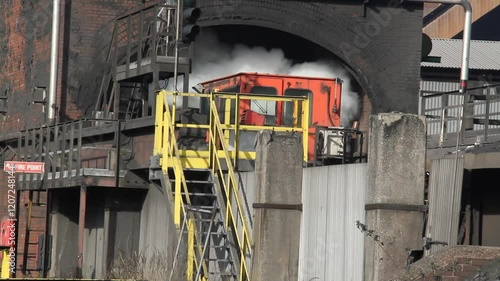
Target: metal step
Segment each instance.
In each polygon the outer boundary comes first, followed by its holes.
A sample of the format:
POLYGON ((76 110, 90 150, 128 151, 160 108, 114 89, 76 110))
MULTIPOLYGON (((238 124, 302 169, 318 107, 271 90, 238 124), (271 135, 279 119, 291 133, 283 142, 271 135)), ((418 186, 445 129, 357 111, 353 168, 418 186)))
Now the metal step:
POLYGON ((194 168, 183 168, 184 171, 193 172, 209 172, 212 170, 210 169, 194 168))
MULTIPOLYGON (((45 207, 46 205, 46 203, 32 203, 32 207, 45 207)), ((27 207, 28 207, 29 203, 24 203, 24 206, 27 207)))
POLYGON ((32 219, 45 219, 45 216, 31 216, 32 219))
MULTIPOLYGON (((210 232, 210 235, 226 236, 227 236, 227 234, 222 232, 210 232)), ((205 235, 209 233, 205 231, 201 232, 197 232, 205 235)), ((188 234, 188 231, 185 231, 182 233, 187 234, 188 234)))
MULTIPOLYGON (((188 195, 193 196, 201 196, 212 197, 216 197, 216 195, 212 193, 201 193, 193 192, 189 192, 188 195)), ((185 192, 181 192, 182 196, 183 195, 187 194, 185 192)))
POLYGON ((232 276, 236 278, 237 277, 236 274, 230 273, 224 273, 214 272, 210 272, 207 274, 213 275, 228 276, 232 276))
MULTIPOLYGON (((213 184, 213 182, 212 181, 204 180, 186 180, 184 181, 188 184, 213 184)), ((170 182, 175 183, 175 179, 169 179, 170 182)))
POLYGON ((204 259, 207 261, 219 262, 223 262, 232 264, 235 263, 231 260, 225 259, 204 259))
MULTIPOLYGON (((227 246, 209 246, 209 248, 216 249, 229 249, 229 247, 227 246)), ((194 245, 197 247, 204 247, 204 245, 194 245)))
POLYGON ((211 206, 195 205, 186 205, 187 208, 202 209, 210 210, 211 209, 219 209, 219 207, 211 206))

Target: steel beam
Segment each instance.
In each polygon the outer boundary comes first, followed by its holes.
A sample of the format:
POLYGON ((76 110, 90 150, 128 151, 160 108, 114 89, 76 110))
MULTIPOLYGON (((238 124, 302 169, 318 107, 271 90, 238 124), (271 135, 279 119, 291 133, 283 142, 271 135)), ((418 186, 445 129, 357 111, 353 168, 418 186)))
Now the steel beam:
POLYGON ((80 189, 80 199, 79 214, 78 237, 78 245, 77 268, 77 278, 83 278, 83 263, 84 241, 85 220, 86 210, 87 188, 88 187, 82 186, 80 189))

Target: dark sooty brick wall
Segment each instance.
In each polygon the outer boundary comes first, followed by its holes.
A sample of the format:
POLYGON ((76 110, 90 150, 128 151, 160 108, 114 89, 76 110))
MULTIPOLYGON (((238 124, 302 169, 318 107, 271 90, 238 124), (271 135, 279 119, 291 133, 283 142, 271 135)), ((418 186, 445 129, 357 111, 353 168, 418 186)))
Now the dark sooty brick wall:
MULTIPOLYGON (((0 136, 25 128, 42 126, 46 122, 41 105, 32 103, 42 98, 42 93, 33 91, 35 86, 48 86, 50 69, 50 50, 52 19, 52 0, 29 1, 17 0, 1 0, 0 5, 0 96, 6 94, 8 98, 6 105, 0 100, 0 107, 7 110, 6 115, 0 115, 0 136)), ((91 0, 62 0, 61 5, 59 57, 58 100, 61 121, 80 117, 95 99, 103 70, 103 51, 111 36, 113 18, 135 8, 146 5, 151 1, 123 0, 91 0)), ((31 234, 28 254, 25 248, 27 191, 21 195, 17 265, 18 269, 27 269, 26 275, 38 276, 36 269, 36 242, 44 227, 43 219, 33 221, 32 228, 40 231, 31 234), (23 259, 26 254, 28 259, 23 259)), ((7 214, 7 175, 0 172, 0 217, 7 214)), ((45 192, 36 192, 34 202, 45 203, 45 192)), ((33 216, 44 216, 43 207, 35 208, 33 216)))
MULTIPOLYGON (((32 102, 42 98, 42 92, 34 91, 35 85, 48 87, 50 70, 50 51, 52 20, 52 1, 48 0, 31 1, 13 0, 1 0, 0 5, 0 96, 7 94, 8 98, 6 106, 7 114, 0 116, 0 133, 12 132, 20 129, 40 126, 46 122, 41 105, 32 102)), ((96 97, 103 72, 107 45, 111 37, 113 19, 133 9, 147 5, 153 1, 129 0, 118 1, 114 0, 61 0, 58 88, 57 92, 59 113, 61 121, 77 118, 85 114, 96 97)), ((0 100, 0 107, 4 108, 4 102, 0 100)))
MULTIPOLYGON (((348 65, 360 84, 370 96, 374 112, 396 111, 417 112, 417 99, 420 71, 420 59, 422 16, 420 4, 406 4, 400 7, 399 0, 371 0, 365 8, 360 1, 342 1, 234 0, 198 0, 204 14, 200 22, 203 26, 224 25, 244 25, 268 27, 300 36, 323 47, 336 55, 348 65)), ((8 93, 7 114, 0 123, 0 132, 12 131, 20 128, 39 126, 45 122, 40 105, 32 105, 33 100, 40 99, 42 93, 33 91, 34 86, 47 86, 49 82, 50 41, 52 0, 33 1, 7 0, 0 2, 0 94, 8 93)), ((80 0, 66 1, 62 4, 59 84, 58 91, 58 103, 61 119, 73 119, 90 112, 98 91, 103 71, 107 47, 110 38, 113 18, 133 8, 146 5, 137 0, 120 1, 102 0, 88 1, 80 0)))
POLYGON ((422 4, 408 4, 400 5, 400 0, 370 1, 365 8, 360 0, 303 1, 283 0, 198 0, 203 11, 201 22, 202 26, 227 25, 254 25, 271 28, 298 35, 321 46, 335 54, 348 65, 360 84, 369 95, 373 108, 373 112, 399 111, 416 113, 418 109, 418 91, 419 87, 422 26, 422 4))

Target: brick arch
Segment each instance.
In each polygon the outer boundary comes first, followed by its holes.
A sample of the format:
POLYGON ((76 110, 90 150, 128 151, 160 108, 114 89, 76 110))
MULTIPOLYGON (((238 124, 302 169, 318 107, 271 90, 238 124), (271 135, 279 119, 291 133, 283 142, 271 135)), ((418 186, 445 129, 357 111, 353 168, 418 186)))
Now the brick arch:
POLYGON ((321 46, 335 55, 345 64, 370 98, 374 113, 393 111, 416 113, 418 108, 418 94, 420 74, 420 63, 422 19, 421 4, 410 7, 395 7, 399 1, 392 0, 378 1, 365 9, 360 1, 325 1, 309 2, 274 0, 198 0, 198 5, 203 11, 199 22, 201 26, 234 25, 246 25, 264 27, 294 34, 321 46))

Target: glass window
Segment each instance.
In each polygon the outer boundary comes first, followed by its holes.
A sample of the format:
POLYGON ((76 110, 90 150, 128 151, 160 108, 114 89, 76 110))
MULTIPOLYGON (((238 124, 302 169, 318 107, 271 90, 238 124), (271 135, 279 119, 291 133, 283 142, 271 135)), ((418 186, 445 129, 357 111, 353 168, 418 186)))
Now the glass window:
MULTIPOLYGON (((251 110, 260 114, 267 115, 275 116, 276 114, 276 101, 253 100, 252 99, 250 108, 251 110)), ((250 94, 261 95, 278 95, 278 92, 276 88, 272 87, 255 86, 251 89, 250 94)))
MULTIPOLYGON (((290 88, 285 90, 284 95, 285 96, 296 96, 294 97, 307 96, 309 99, 309 104, 310 122, 308 123, 312 124, 311 115, 312 115, 313 93, 308 89, 298 89, 290 88)), ((284 102, 283 117, 283 124, 286 126, 293 126, 293 119, 294 103, 292 102, 284 102)), ((298 123, 300 124, 301 120, 301 116, 299 114, 298 118, 299 117, 298 123)), ((299 102, 299 111, 301 111, 301 105, 299 102)))

